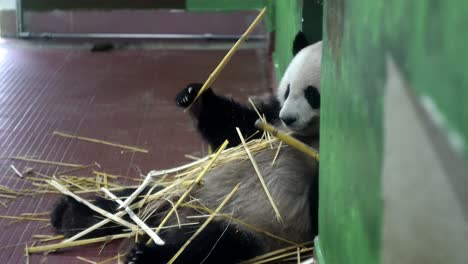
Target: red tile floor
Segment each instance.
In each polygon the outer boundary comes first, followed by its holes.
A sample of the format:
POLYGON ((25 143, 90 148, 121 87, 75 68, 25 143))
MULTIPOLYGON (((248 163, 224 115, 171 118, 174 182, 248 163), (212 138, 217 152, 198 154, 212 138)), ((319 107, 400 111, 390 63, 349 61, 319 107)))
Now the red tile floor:
MULTIPOLYGON (((202 82, 225 54, 226 50, 186 49, 144 49, 120 50, 104 53, 94 53, 71 46, 51 49, 44 47, 3 45, 0 49, 0 185, 16 190, 27 188, 31 184, 16 176, 10 168, 11 163, 21 171, 27 167, 33 167, 35 171, 48 175, 65 169, 59 167, 5 159, 9 156, 24 156, 46 160, 82 164, 99 163, 104 171, 127 177, 139 177, 138 169, 145 173, 152 169, 169 168, 187 161, 185 154, 202 155, 206 148, 193 128, 189 116, 174 106, 174 96, 185 84, 195 81, 202 82), (54 130, 150 149, 148 154, 125 152, 115 148, 51 135, 54 130)), ((265 92, 269 88, 265 48, 240 50, 234 57, 214 85, 217 91, 242 99, 249 95, 265 92)), ((24 251, 26 244, 31 245, 33 234, 51 234, 51 227, 45 227, 47 221, 17 221, 0 218, 0 263, 25 263, 24 251)), ((119 241, 106 246, 101 255, 99 246, 88 246, 47 255, 37 254, 30 256, 30 263, 86 263, 75 256, 80 256, 95 261, 115 256, 119 241)), ((49 212, 57 195, 41 195, 22 197, 13 201, 0 197, 0 202, 8 203, 8 208, 0 207, 0 216, 17 216, 23 213, 36 213, 49 212)))

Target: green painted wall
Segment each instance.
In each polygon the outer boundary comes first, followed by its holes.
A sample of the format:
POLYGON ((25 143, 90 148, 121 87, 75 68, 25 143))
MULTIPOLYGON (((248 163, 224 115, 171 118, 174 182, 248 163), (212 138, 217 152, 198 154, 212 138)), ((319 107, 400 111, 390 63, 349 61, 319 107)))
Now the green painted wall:
POLYGON ((273 55, 277 78, 280 79, 292 58, 292 43, 296 35, 300 30, 304 31, 311 43, 314 43, 322 39, 322 34, 323 6, 321 1, 282 0, 273 0, 268 2, 268 12, 267 24, 271 31, 275 33, 274 44, 275 47, 273 55))
POLYGON ((271 11, 270 18, 272 22, 271 28, 275 33, 275 49, 273 55, 277 77, 280 78, 283 74, 285 70, 292 58, 292 42, 295 36, 302 28, 302 5, 300 0, 275 0, 270 3, 269 7, 271 11))
POLYGON ((321 264, 350 263, 369 264, 379 263, 381 254, 381 232, 383 208, 381 184, 383 136, 382 123, 382 101, 384 84, 386 79, 386 56, 391 55, 420 100, 422 95, 430 98, 440 110, 442 119, 446 121, 441 128, 454 149, 467 161, 468 123, 468 76, 465 72, 468 67, 468 36, 466 28, 468 24, 468 2, 461 0, 400 0, 386 1, 364 0, 349 1, 341 0, 326 0, 325 5, 325 36, 322 81, 320 192, 320 230, 318 247, 321 264))

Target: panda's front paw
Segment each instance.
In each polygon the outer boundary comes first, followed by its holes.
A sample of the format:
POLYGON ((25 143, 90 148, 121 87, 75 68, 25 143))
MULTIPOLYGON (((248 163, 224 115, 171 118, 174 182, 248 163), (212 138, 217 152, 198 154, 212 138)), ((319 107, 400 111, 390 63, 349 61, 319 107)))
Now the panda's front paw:
POLYGON ((127 254, 125 262, 125 264, 133 264, 142 263, 142 258, 144 261, 144 246, 140 244, 136 244, 127 254))
POLYGON ((50 215, 50 218, 51 224, 57 231, 61 232, 63 229, 63 225, 66 220, 64 222, 64 216, 71 206, 72 206, 73 200, 68 198, 67 196, 63 196, 56 202, 50 215))
POLYGON ((201 88, 204 85, 197 83, 193 83, 191 84, 190 84, 179 93, 176 98, 176 104, 180 107, 186 108, 187 107, 193 102, 198 92, 201 88))
POLYGON ((157 263, 161 263, 163 262, 159 261, 159 257, 156 253, 155 250, 156 249, 141 243, 138 243, 134 245, 134 247, 127 253, 126 257, 125 264, 134 264, 157 263))

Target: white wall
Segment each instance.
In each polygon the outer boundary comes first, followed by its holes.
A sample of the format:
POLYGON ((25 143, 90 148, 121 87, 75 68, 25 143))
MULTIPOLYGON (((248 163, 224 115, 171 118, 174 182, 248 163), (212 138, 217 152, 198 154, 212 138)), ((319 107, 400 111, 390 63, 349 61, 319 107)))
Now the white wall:
POLYGON ((387 81, 383 105, 384 105, 383 123, 384 144, 382 172, 383 209, 382 264, 413 264, 418 263, 430 264, 439 263, 462 264, 468 263, 467 239, 468 235, 467 199, 466 192, 468 169, 465 168, 463 159, 449 143, 445 134, 432 121, 428 109, 438 109, 427 107, 423 100, 411 93, 417 89, 412 89, 399 68, 390 58, 388 62, 387 81))
POLYGON ((0 0, 0 10, 11 10, 15 9, 16 5, 16 0, 0 0))

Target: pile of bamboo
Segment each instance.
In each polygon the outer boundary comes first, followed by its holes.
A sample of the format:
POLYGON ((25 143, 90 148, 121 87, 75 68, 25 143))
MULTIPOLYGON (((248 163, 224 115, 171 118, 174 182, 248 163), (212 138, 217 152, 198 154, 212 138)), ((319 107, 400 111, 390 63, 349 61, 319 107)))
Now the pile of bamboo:
MULTIPOLYGON (((52 176, 38 174, 33 171, 23 178, 31 183, 33 187, 22 191, 14 191, 4 187, 0 188, 0 193, 14 197, 50 193, 61 193, 71 197, 103 216, 103 220, 97 224, 86 229, 71 238, 65 239, 61 236, 53 236, 41 234, 34 235, 35 243, 26 249, 27 254, 56 251, 61 249, 106 242, 123 238, 133 238, 145 234, 149 236, 154 243, 161 245, 165 242, 157 235, 162 229, 173 228, 179 228, 179 226, 165 226, 167 220, 179 207, 200 206, 187 200, 190 198, 195 199, 190 194, 195 187, 199 186, 203 189, 203 176, 210 170, 227 163, 236 162, 254 162, 253 156, 259 152, 276 148, 277 156, 283 146, 274 138, 265 133, 261 139, 245 141, 240 134, 243 144, 233 148, 226 149, 227 141, 213 154, 195 160, 182 166, 165 170, 151 171, 145 178, 136 180, 133 186, 124 186, 120 184, 122 177, 97 170, 98 164, 83 166, 76 166, 52 176), (144 221, 155 211, 150 205, 157 201, 174 200, 174 197, 179 197, 158 227, 148 227, 144 221), (85 199, 80 195, 93 193, 113 199, 122 210, 115 214, 111 214, 93 205, 91 201, 85 199), (126 227, 126 231, 117 235, 87 239, 82 237, 112 221, 126 227), (117 197, 112 193, 129 187, 133 187, 136 191, 128 197, 117 197), (88 176, 77 176, 72 173, 88 168, 90 172, 88 176), (132 223, 122 219, 127 214, 131 217, 132 223), (165 187, 154 192, 156 186, 165 187)), ((256 258, 245 263, 275 263, 295 261, 309 257, 314 249, 306 245, 296 245, 291 247, 276 251, 256 258)), ((171 263, 186 249, 193 240, 209 223, 215 216, 223 216, 231 219, 233 216, 220 214, 222 208, 236 192, 239 187, 238 184, 217 208, 197 208, 210 216, 202 223, 197 222, 187 223, 201 226, 173 258, 171 263)), ((33 214, 24 214, 14 217, 0 216, 17 221, 48 221, 47 213, 33 214)), ((236 219, 231 220, 256 232, 285 241, 287 240, 236 219)), ((120 253, 108 261, 115 261, 123 257, 120 253)), ((48 163, 46 161, 24 159, 30 162, 48 163)), ((83 261, 92 262, 81 257, 77 257, 83 261)), ((272 200, 272 211, 275 208, 272 200)))

